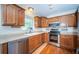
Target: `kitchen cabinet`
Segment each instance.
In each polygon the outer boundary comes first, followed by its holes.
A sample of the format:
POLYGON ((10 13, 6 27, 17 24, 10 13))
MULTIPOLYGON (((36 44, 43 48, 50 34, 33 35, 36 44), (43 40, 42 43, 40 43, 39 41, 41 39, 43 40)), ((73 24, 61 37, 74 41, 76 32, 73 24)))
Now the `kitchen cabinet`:
POLYGON ((48 23, 59 22, 63 23, 70 27, 77 27, 77 24, 76 13, 72 13, 74 14, 70 14, 59 16, 48 18, 48 23))
POLYGON ((48 21, 46 17, 42 17, 36 16, 34 18, 35 23, 35 27, 37 28, 41 28, 39 27, 44 28, 48 27, 48 21))
POLYGON ((49 33, 43 33, 42 36, 42 41, 43 43, 46 42, 48 43, 49 39, 49 33))
POLYGON ((23 26, 24 25, 24 21, 25 15, 24 10, 23 10, 19 8, 18 13, 18 25, 23 26))
POLYGON ((49 24, 55 22, 60 22, 61 18, 60 16, 56 16, 58 17, 54 17, 48 18, 48 22, 49 24))
POLYGON ((42 39, 41 34, 33 36, 32 36, 28 38, 29 42, 28 40, 29 49, 28 47, 28 52, 31 53, 39 47, 42 43, 42 39))
POLYGON ((15 7, 12 5, 11 5, 7 4, 9 5, 5 5, 1 6, 3 7, 3 14, 4 24, 2 25, 11 25, 15 24, 15 7))
POLYGON ((75 13, 74 14, 70 14, 61 16, 61 22, 66 24, 67 26, 72 27, 76 27, 77 25, 77 21, 75 13))
POLYGON ((72 50, 76 49, 76 46, 77 42, 76 44, 77 40, 77 36, 75 35, 61 35, 60 41, 60 45, 62 49, 63 48, 67 49, 72 50))
POLYGON ((0 46, 2 46, 1 49, 2 52, 0 53, 4 54, 8 54, 8 43, 4 43, 0 46))
POLYGON ((24 15, 25 11, 23 8, 22 8, 16 5, 12 4, 5 4, 3 5, 2 6, 3 21, 3 25, 6 26, 23 26, 24 24, 24 19, 25 13, 24 15))
POLYGON ((77 48, 79 48, 79 34, 77 37, 77 48))
POLYGON ((39 28, 41 26, 40 17, 39 16, 35 16, 34 19, 35 28, 39 28))
POLYGON ((44 28, 48 27, 48 21, 46 17, 41 17, 41 21, 40 19, 41 23, 41 27, 44 28))

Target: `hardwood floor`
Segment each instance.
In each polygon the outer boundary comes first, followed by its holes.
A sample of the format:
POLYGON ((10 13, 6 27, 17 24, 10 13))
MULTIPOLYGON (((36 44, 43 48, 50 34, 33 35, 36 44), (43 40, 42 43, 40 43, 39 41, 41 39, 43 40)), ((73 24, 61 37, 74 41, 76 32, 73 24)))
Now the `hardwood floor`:
POLYGON ((38 53, 39 52, 32 53, 35 54, 71 54, 73 53, 65 49, 59 48, 53 45, 49 44, 48 44, 42 49, 43 50, 38 53))

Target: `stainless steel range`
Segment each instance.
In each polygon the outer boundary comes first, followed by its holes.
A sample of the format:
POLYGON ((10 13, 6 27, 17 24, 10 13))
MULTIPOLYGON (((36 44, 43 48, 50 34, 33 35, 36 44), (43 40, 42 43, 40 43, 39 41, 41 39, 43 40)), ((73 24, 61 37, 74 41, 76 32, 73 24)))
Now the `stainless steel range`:
POLYGON ((50 43, 59 47, 60 47, 60 33, 59 29, 60 23, 53 23, 49 24, 50 29, 51 27, 49 34, 49 41, 50 43))

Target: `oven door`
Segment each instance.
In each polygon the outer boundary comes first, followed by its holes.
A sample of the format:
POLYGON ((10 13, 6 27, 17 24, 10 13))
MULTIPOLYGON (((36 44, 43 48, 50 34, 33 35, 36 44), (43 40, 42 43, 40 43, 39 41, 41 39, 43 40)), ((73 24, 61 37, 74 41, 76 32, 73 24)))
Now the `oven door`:
POLYGON ((49 41, 53 42, 58 43, 58 34, 54 33, 50 33, 49 37, 49 41))

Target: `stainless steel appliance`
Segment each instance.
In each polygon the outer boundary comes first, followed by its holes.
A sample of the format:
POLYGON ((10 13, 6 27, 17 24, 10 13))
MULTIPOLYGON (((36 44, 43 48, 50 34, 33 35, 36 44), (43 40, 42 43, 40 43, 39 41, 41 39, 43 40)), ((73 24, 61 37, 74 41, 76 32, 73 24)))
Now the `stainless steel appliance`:
POLYGON ((59 29, 60 23, 58 22, 54 23, 49 24, 50 29, 49 36, 49 41, 50 43, 55 45, 59 47, 60 47, 60 33, 59 29))

